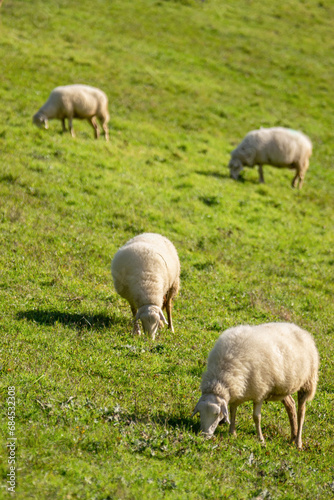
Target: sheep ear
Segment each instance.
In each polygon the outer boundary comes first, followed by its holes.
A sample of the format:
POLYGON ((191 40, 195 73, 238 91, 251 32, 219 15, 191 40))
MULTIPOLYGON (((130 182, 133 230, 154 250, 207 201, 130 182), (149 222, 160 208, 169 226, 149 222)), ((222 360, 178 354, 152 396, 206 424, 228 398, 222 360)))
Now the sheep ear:
POLYGON ((228 407, 226 401, 223 400, 220 406, 221 410, 221 413, 225 422, 228 424, 230 424, 228 409, 228 407))
POLYGON ((159 316, 162 321, 167 325, 168 325, 168 323, 163 313, 162 309, 159 309, 159 316))
POLYGON ((193 412, 191 416, 192 417, 198 413, 200 412, 199 408, 202 403, 202 395, 201 397, 197 403, 193 412))
POLYGON ((198 403, 197 403, 193 412, 191 416, 192 417, 193 417, 198 413, 199 413, 198 403))

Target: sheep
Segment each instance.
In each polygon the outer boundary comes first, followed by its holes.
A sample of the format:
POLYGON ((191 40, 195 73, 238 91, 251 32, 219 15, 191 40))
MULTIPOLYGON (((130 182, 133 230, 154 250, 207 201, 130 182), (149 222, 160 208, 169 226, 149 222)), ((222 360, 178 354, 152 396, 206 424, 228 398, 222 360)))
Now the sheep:
POLYGON ((229 432, 235 436, 235 418, 238 405, 246 401, 253 401, 253 418, 259 440, 264 443, 261 427, 261 406, 264 401, 282 400, 288 414, 291 430, 291 442, 295 442, 298 449, 302 449, 302 429, 305 415, 306 403, 314 397, 317 385, 319 357, 314 341, 310 334, 292 323, 269 323, 256 326, 243 325, 228 329, 220 335, 208 357, 207 370, 203 375, 201 386, 202 395, 197 403, 192 416, 199 412, 201 421, 201 431, 211 437, 220 421, 230 423, 229 432), (298 391, 298 418, 297 418, 294 399, 290 395, 298 391), (230 407, 231 420, 229 420, 228 403, 230 407))
POLYGON ((180 281, 180 261, 175 247, 166 237, 155 233, 144 233, 134 237, 118 250, 113 259, 111 268, 114 285, 117 293, 129 302, 134 319, 133 334, 140 335, 139 319, 141 320, 144 331, 148 333, 154 341, 158 327, 166 323, 173 333, 174 331, 172 320, 172 300, 179 291, 180 281), (162 310, 166 308, 168 323, 166 320, 162 310))
POLYGON ((66 131, 65 119, 68 118, 69 130, 73 138, 75 135, 72 124, 73 118, 83 119, 87 119, 94 129, 96 140, 100 134, 95 116, 99 119, 105 134, 106 141, 110 140, 107 124, 110 118, 108 110, 108 99, 105 93, 101 90, 87 85, 75 84, 76 85, 59 86, 54 89, 46 102, 33 117, 33 123, 48 130, 48 120, 53 119, 60 119, 62 122, 63 133, 66 131))
POLYGON ((287 168, 294 169, 296 173, 292 181, 292 187, 302 187, 305 175, 309 165, 309 159, 312 153, 312 144, 310 139, 301 132, 281 127, 275 127, 271 128, 262 128, 249 132, 237 147, 232 151, 229 166, 231 178, 237 179, 244 166, 253 167, 258 164, 259 178, 259 182, 264 184, 263 165, 266 164, 281 168, 287 168))

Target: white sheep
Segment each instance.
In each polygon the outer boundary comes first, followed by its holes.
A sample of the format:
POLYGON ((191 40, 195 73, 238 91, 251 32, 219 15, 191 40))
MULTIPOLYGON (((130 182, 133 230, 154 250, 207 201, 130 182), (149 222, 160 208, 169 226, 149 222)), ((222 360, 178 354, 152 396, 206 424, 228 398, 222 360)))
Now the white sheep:
POLYGON ((172 321, 172 300, 178 292, 180 283, 180 264, 177 252, 173 244, 165 237, 159 234, 151 233, 143 233, 131 239, 117 251, 112 261, 111 269, 115 288, 118 294, 129 302, 134 320, 133 334, 140 334, 139 320, 141 320, 144 330, 154 339, 161 321, 168 325, 172 332, 174 332, 172 321), (168 324, 161 309, 165 307, 167 314, 168 324))
POLYGON ((310 139, 301 132, 281 127, 275 127, 273 128, 262 128, 249 132, 237 147, 232 152, 229 164, 230 174, 232 178, 237 179, 244 166, 253 167, 258 164, 259 176, 259 182, 264 183, 263 168, 264 164, 270 165, 281 168, 288 168, 296 170, 296 174, 292 182, 292 187, 296 187, 298 184, 301 189, 306 172, 309 166, 309 159, 312 153, 312 144, 310 139))
POLYGON ((109 141, 109 134, 107 125, 110 118, 108 110, 108 99, 105 93, 100 89, 85 85, 76 84, 74 85, 60 86, 55 88, 51 93, 47 101, 33 117, 33 123, 48 130, 48 120, 55 119, 60 119, 62 122, 63 131, 66 131, 65 119, 68 119, 69 130, 73 138, 75 136, 72 123, 74 118, 83 119, 87 119, 94 129, 96 140, 100 134, 95 116, 98 118, 104 131, 106 140, 109 141))
POLYGON ((228 329, 220 335, 208 357, 207 370, 203 375, 201 386, 202 395, 197 404, 193 414, 200 413, 202 431, 209 436, 213 434, 220 421, 230 423, 229 432, 235 435, 235 421, 237 406, 246 401, 253 401, 253 416, 258 438, 264 443, 261 427, 261 406, 264 401, 282 400, 288 414, 291 428, 291 442, 295 442, 298 448, 302 449, 302 430, 305 414, 306 401, 311 400, 314 396, 317 384, 319 359, 317 350, 313 339, 309 333, 292 323, 269 323, 256 326, 243 325, 228 329), (298 391, 298 419, 296 414, 295 403, 291 395, 298 391), (229 421, 228 403, 230 407, 231 421, 229 421))

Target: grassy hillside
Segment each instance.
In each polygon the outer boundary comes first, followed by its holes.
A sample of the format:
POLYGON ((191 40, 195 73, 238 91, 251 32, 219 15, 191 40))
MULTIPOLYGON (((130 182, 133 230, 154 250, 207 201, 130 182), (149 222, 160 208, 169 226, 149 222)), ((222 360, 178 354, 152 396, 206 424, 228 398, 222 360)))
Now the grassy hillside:
POLYGON ((17 499, 253 499, 300 499, 331 498, 334 493, 333 440, 334 275, 333 56, 334 5, 330 1, 188 0, 81 0, 4 0, 0 10, 0 94, 2 110, 0 128, 0 326, 1 403, 0 498, 7 498, 9 387, 15 387, 16 493, 17 499), (289 423, 282 403, 263 405, 262 418, 266 447, 257 443, 251 403, 238 408, 236 437, 229 437, 226 426, 221 426, 210 441, 201 437, 198 417, 190 418, 200 394, 200 382, 208 354, 221 331, 239 323, 256 324, 269 321, 293 321, 313 333, 321 358, 318 390, 314 400, 307 405, 303 452, 288 443, 289 423), (114 292, 109 262, 121 244, 142 231, 159 232, 170 238, 178 249, 182 267, 181 290, 174 304, 174 335, 163 329, 154 343, 144 337, 132 338, 130 307, 114 292), (291 189, 292 171, 264 167, 266 184, 260 186, 256 169, 246 169, 238 183, 228 177, 229 153, 250 129, 277 124, 302 130, 312 138, 314 151, 302 191, 291 189), (30 120, 56 85, 84 83, 102 88, 110 98, 110 142, 93 140, 93 130, 86 122, 74 121, 75 139, 61 132, 61 122, 52 120, 48 131, 35 128, 30 120))

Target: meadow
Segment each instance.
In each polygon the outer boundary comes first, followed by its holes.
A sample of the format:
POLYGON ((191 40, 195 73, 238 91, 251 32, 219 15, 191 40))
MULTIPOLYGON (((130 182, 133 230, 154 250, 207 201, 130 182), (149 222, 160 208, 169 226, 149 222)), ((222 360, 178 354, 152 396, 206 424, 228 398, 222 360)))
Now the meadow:
POLYGON ((326 499, 334 497, 334 365, 334 249, 333 82, 334 78, 333 37, 334 4, 328 0, 288 0, 284 2, 251 0, 80 0, 4 0, 0 9, 0 324, 1 328, 0 353, 0 499, 14 496, 8 489, 9 460, 8 435, 9 388, 15 388, 15 497, 19 500, 32 499, 129 500, 146 499, 326 499), (209 351, 222 330, 241 323, 257 324, 272 321, 291 321, 313 333, 320 355, 319 386, 314 400, 307 405, 302 452, 289 443, 289 423, 282 403, 264 404, 261 423, 266 445, 257 442, 250 403, 243 404, 237 412, 237 437, 229 436, 227 426, 220 426, 209 441, 200 434, 199 417, 190 417, 200 394, 200 383, 209 351), (181 289, 173 307, 174 334, 163 328, 154 342, 144 336, 133 338, 130 307, 114 290, 110 270, 111 257, 126 240, 144 231, 163 233, 176 245, 181 263, 181 289), (313 153, 303 189, 291 189, 292 171, 264 166, 265 184, 259 184, 257 169, 245 169, 239 181, 231 180, 227 166, 231 151, 250 129, 279 125, 304 131, 313 141, 313 153), (101 88, 109 96, 110 142, 95 140, 89 123, 74 120, 75 138, 61 131, 60 121, 52 120, 48 131, 32 125, 32 118, 55 86, 81 82, 101 88))

